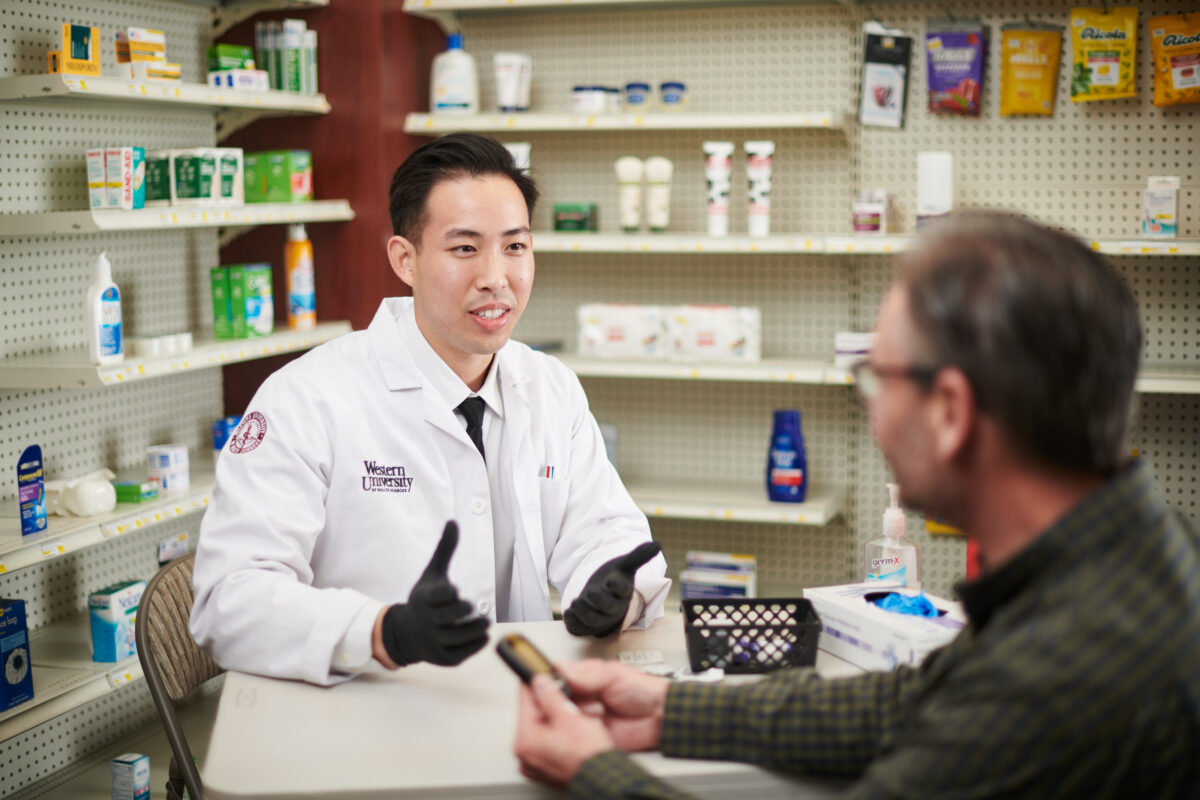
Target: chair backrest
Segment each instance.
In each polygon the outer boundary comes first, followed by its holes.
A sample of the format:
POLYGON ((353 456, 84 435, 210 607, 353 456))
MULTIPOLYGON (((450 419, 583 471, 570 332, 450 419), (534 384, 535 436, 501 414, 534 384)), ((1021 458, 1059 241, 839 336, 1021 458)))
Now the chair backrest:
POLYGON ((194 553, 176 559, 164 566, 149 582, 139 603, 135 631, 138 654, 146 681, 164 726, 177 769, 181 772, 193 800, 202 800, 202 784, 189 747, 177 717, 174 704, 205 682, 223 672, 205 651, 200 649, 192 637, 188 627, 194 596, 192 574, 195 557, 194 553))

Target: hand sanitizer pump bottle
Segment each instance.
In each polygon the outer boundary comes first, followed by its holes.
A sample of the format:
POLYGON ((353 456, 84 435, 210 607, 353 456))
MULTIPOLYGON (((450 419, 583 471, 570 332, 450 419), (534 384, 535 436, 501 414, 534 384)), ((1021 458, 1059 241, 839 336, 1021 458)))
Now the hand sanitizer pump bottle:
POLYGON ((887 486, 890 493, 890 504, 883 516, 883 536, 866 544, 866 582, 902 584, 911 589, 920 589, 919 548, 905 534, 906 527, 905 516, 898 502, 898 484, 888 482, 887 486))

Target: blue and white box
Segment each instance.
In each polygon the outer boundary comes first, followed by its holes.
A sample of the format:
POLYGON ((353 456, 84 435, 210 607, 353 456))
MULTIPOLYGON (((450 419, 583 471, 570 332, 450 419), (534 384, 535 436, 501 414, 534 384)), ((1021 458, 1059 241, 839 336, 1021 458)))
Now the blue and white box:
POLYGON ((111 792, 111 800, 150 800, 150 761, 148 756, 135 753, 126 753, 110 760, 111 792))
POLYGON ((686 555, 686 565, 680 576, 681 591, 683 599, 710 598, 757 598, 756 571, 756 559, 753 555, 704 551, 688 551, 686 555))
POLYGON ((25 609, 25 601, 17 599, 0 599, 0 656, 4 669, 4 679, 0 684, 0 711, 6 710, 33 699, 34 692, 25 609))
POLYGON ((92 593, 89 597, 89 606, 94 662, 114 662, 136 654, 135 629, 136 613, 147 582, 143 580, 133 580, 114 584, 92 593))

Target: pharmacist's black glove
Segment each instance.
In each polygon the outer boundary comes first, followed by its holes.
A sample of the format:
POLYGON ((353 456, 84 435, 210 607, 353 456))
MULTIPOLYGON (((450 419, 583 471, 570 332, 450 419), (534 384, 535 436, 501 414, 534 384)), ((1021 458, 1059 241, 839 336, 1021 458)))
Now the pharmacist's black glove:
POLYGON ((591 635, 602 637, 618 632, 628 610, 634 589, 634 577, 637 570, 661 551, 660 544, 653 542, 645 542, 627 554, 613 559, 600 566, 590 578, 579 596, 564 613, 563 618, 569 632, 577 636, 591 635))
POLYGON ((443 666, 457 665, 486 645, 489 620, 474 613, 470 604, 459 597, 456 589, 448 578, 447 569, 458 542, 457 522, 449 521, 432 558, 411 592, 407 603, 393 605, 385 613, 382 626, 383 644, 390 658, 401 666, 423 661, 443 666))

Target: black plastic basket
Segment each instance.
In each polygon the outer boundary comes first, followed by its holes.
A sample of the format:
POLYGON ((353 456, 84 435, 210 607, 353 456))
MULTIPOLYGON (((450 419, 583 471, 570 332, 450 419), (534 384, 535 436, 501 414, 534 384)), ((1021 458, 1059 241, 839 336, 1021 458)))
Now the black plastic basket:
POLYGON ((814 665, 821 623, 810 602, 805 599, 788 598, 756 599, 686 599, 682 601, 689 658, 693 673, 716 667, 730 674, 761 673, 785 667, 814 665))

